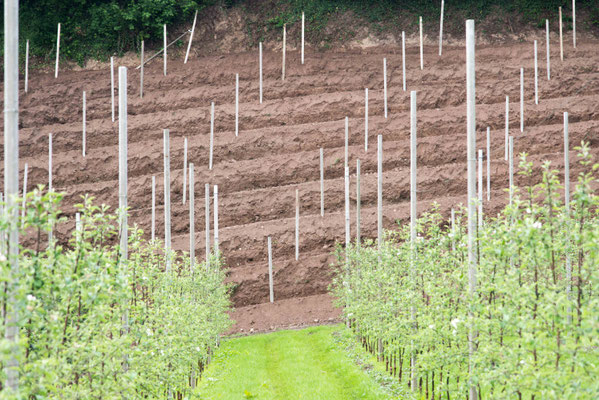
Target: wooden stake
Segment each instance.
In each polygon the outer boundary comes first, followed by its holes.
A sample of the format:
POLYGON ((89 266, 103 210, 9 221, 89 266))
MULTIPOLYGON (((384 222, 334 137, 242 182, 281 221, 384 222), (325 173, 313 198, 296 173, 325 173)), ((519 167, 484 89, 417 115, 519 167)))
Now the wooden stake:
POLYGON ((141 43, 141 60, 140 69, 141 67, 140 74, 140 98, 143 98, 143 86, 144 66, 144 40, 142 40, 141 43))
POLYGON ((451 230, 453 235, 452 238, 452 251, 456 252, 455 251, 455 211, 452 207, 451 212, 451 230))
POLYGON ((210 128, 209 149, 209 169, 212 170, 213 164, 213 154, 214 132, 214 122, 215 106, 213 101, 211 104, 211 115, 210 128))
POLYGON ((419 19, 420 47, 420 67, 422 71, 423 69, 423 31, 422 16, 420 16, 419 19))
POLYGON ((524 130, 524 70, 522 67, 520 70, 520 129, 522 133, 524 130))
POLYGON ((560 58, 562 62, 564 60, 563 45, 563 31, 562 12, 562 7, 559 7, 559 30, 560 50, 560 58))
POLYGON ((236 80, 235 99, 235 136, 237 137, 239 133, 239 75, 237 72, 236 76, 236 80))
POLYGON ((357 161, 356 178, 356 245, 360 246, 361 240, 361 203, 360 180, 360 168, 361 166, 359 158, 357 161))
POLYGON ((189 167, 189 215, 190 233, 189 231, 190 239, 190 267, 192 272, 194 271, 195 259, 195 187, 194 189, 195 179, 194 164, 190 162, 189 167))
POLYGON ((537 42, 538 41, 534 40, 534 79, 535 99, 535 103, 537 106, 539 101, 538 90, 538 65, 537 46, 537 42))
MULTIPOLYGON (((564 112, 564 190, 564 203, 567 215, 569 215, 570 211, 570 183, 569 160, 569 116, 568 112, 564 112)), ((570 253, 570 249, 568 245, 566 248, 566 291, 568 300, 571 301, 571 293, 572 271, 570 253)), ((571 313, 572 311, 570 304, 567 309, 567 317, 569 325, 572 321, 571 313)), ((567 240, 569 241, 569 236, 567 240)))
POLYGON ((282 54, 282 81, 286 80, 285 79, 286 56, 286 24, 284 24, 283 29, 283 35, 282 54))
POLYGON ((193 39, 195 29, 197 18, 198 11, 196 10, 194 17, 194 22, 193 20, 192 28, 190 34, 190 38, 189 40, 185 58, 184 63, 185 64, 187 63, 193 39))
POLYGON ((268 263, 269 285, 269 295, 270 303, 274 303, 273 273, 272 254, 272 247, 271 238, 269 235, 267 238, 268 259, 268 263))
POLYGON ((383 66, 384 78, 384 117, 387 118, 387 108, 388 110, 387 103, 387 60, 388 59, 384 58, 383 66))
POLYGON ((549 21, 550 20, 546 19, 546 49, 547 69, 547 79, 549 80, 551 79, 550 68, 550 44, 549 25, 549 21))
POLYGON ((300 211, 299 198, 299 191, 300 190, 296 189, 296 206, 295 227, 295 260, 298 261, 299 259, 299 215, 300 211))
POLYGON ((83 157, 87 156, 86 155, 86 93, 87 92, 83 91, 82 102, 82 153, 83 157))
POLYGON ((55 65, 55 77, 56 79, 58 75, 59 63, 60 43, 60 41, 61 23, 58 23, 57 38, 56 60, 55 65))
POLYGON ((217 258, 221 257, 220 256, 219 251, 219 226, 218 203, 218 185, 214 185, 214 203, 213 205, 214 209, 213 214, 214 212, 214 251, 217 258))
POLYGON ((440 23, 439 45, 439 56, 443 55, 442 54, 442 49, 443 31, 443 27, 444 7, 444 0, 442 0, 441 3, 440 23))
MULTIPOLYGON (((411 91, 410 96, 410 247, 411 251, 410 264, 410 279, 415 288, 415 265, 417 232, 416 228, 417 224, 417 95, 416 91, 411 91)), ((418 385, 416 371, 416 354, 412 350, 410 359, 411 373, 411 387, 415 389, 418 385)), ((413 304, 411 306, 411 318, 415 331, 416 323, 416 310, 413 304)))
POLYGON ((320 148, 320 201, 321 217, 324 217, 324 161, 323 148, 320 148))
POLYGON ((170 192, 170 136, 168 128, 163 130, 164 160, 164 200, 165 238, 165 251, 167 255, 166 262, 166 271, 169 272, 171 271, 170 253, 171 249, 171 215, 170 192))
POLYGON ((164 67, 163 65, 164 72, 164 76, 167 76, 167 31, 166 24, 164 24, 163 29, 163 33, 164 47, 163 51, 164 59, 164 67))
POLYGON ((301 63, 303 66, 304 62, 304 48, 305 28, 305 15, 303 11, 302 13, 302 17, 301 36, 301 63))
MULTIPOLYGON (((76 232, 79 234, 81 231, 81 225, 80 214, 78 211, 75 215, 76 227, 76 232)), ((79 236, 78 234, 77 236, 79 236)))
POLYGON ((572 10, 573 30, 573 46, 576 50, 576 6, 576 1, 574 0, 572 0, 572 10))
POLYGON ((261 105, 263 102, 263 65, 262 58, 263 60, 262 51, 262 42, 260 42, 259 45, 259 101, 261 105))
MULTIPOLYGON (((470 299, 474 298, 477 286, 477 256, 475 250, 476 218, 475 202, 476 196, 476 123, 475 104, 476 100, 475 91, 475 25, 474 20, 466 20, 466 47, 467 107, 467 153, 468 189, 468 247, 469 269, 469 289, 470 299)), ((468 336, 469 346, 469 360, 473 357, 475 350, 475 340, 476 334, 473 328, 470 327, 468 336)), ((469 396, 470 400, 478 400, 477 389, 474 384, 470 384, 469 396)))
POLYGON ((365 117, 364 119, 365 123, 364 128, 365 126, 365 151, 369 150, 368 149, 368 116, 369 112, 368 107, 368 88, 365 88, 365 117))
POLYGON ((121 242, 120 244, 122 260, 128 260, 128 226, 127 209, 128 205, 127 200, 127 182, 128 178, 127 149, 128 140, 127 123, 127 67, 121 66, 118 70, 119 94, 118 101, 119 119, 118 123, 119 127, 119 208, 123 214, 120 223, 120 236, 121 242))
POLYGON ((487 180, 487 201, 490 201, 491 195, 491 163, 490 142, 490 127, 487 127, 487 134, 486 138, 487 146, 487 172, 486 176, 487 180))
POLYGON ((52 171, 52 160, 53 156, 52 145, 52 133, 49 133, 49 152, 48 169, 49 173, 48 178, 48 191, 49 193, 53 191, 52 182, 53 178, 52 171))
POLYGON ((112 122, 115 122, 115 98, 114 91, 115 93, 114 86, 114 57, 110 57, 111 63, 111 108, 112 122))
POLYGON ((185 137, 184 140, 184 153, 183 174, 183 188, 182 203, 185 204, 186 200, 186 196, 187 172, 188 154, 187 156, 188 148, 188 144, 187 137, 185 137))
POLYGON ((405 31, 402 31, 402 75, 403 87, 403 91, 406 91, 406 62, 405 41, 405 31))
POLYGON ((25 83, 24 88, 26 94, 28 91, 28 68, 29 48, 29 40, 27 40, 26 43, 26 48, 25 67, 25 83))
POLYGON ((155 239, 155 232, 156 210, 156 178, 153 174, 152 179, 152 206, 151 227, 151 240, 154 241, 155 239))
POLYGON ((207 272, 210 265, 210 255, 211 251, 210 240, 210 184, 206 183, 205 186, 205 242, 206 262, 206 266, 207 272))
POLYGON ((509 139, 509 203, 511 206, 513 199, 513 182, 514 161, 513 148, 513 136, 510 136, 509 139))

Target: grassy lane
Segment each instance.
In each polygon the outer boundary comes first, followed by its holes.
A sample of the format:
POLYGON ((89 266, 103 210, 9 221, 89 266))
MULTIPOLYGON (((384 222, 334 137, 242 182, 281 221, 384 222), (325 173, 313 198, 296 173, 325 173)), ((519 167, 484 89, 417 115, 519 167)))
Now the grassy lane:
POLYGON ((349 400, 354 399, 387 399, 398 398, 397 389, 380 379, 381 374, 376 367, 369 366, 369 372, 355 362, 359 359, 363 361, 368 357, 361 349, 351 345, 353 341, 342 325, 315 327, 297 331, 286 331, 226 340, 222 342, 214 357, 213 361, 205 372, 199 387, 199 399, 270 399, 274 400, 301 399, 349 400))

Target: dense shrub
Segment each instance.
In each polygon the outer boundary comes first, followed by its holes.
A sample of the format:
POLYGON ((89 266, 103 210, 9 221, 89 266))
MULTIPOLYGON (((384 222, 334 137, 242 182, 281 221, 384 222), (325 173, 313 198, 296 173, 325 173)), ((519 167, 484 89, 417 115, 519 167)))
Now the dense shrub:
MULTIPOLYGON (((599 221, 597 214, 599 197, 591 188, 598 167, 590 164, 588 148, 584 146, 580 149, 582 163, 589 172, 580 175, 568 210, 564 205, 557 172, 547 163, 543 166, 542 183, 522 189, 498 217, 485 219, 485 225, 477 231, 478 273, 478 289, 474 297, 469 294, 467 243, 465 220, 459 212, 455 228, 451 229, 435 209, 419 217, 415 250, 411 249, 409 226, 387 235, 380 252, 373 242, 349 249, 347 263, 343 262, 334 285, 334 291, 348 318, 366 346, 385 360, 390 371, 406 384, 410 382, 410 357, 416 359, 415 378, 421 392, 416 398, 466 398, 470 381, 477 386, 483 399, 597 399, 599 394, 599 294, 596 289, 599 284, 599 221), (474 357, 469 358, 469 330, 476 332, 474 357)), ((521 175, 531 176, 532 166, 524 157, 521 162, 521 175)))
MULTIPOLYGON (((81 207, 81 229, 73 232, 66 246, 54 242, 47 247, 45 238, 51 226, 63 223, 58 207, 61 196, 54 193, 46 194, 37 188, 27 196, 27 209, 23 229, 33 241, 29 248, 22 248, 19 258, 20 273, 11 282, 8 262, 4 256, 1 262, 2 290, 0 294, 0 307, 3 311, 2 326, 6 324, 5 311, 10 312, 15 304, 19 311, 19 340, 16 346, 4 339, 0 340, 0 364, 5 365, 11 354, 16 355, 20 365, 20 398, 0 388, 0 399, 103 399, 166 398, 167 391, 183 394, 191 392, 190 379, 199 377, 220 334, 229 328, 229 320, 226 312, 229 306, 227 290, 223 282, 224 274, 215 258, 209 270, 205 264, 197 264, 192 270, 188 255, 172 252, 166 255, 160 241, 147 242, 142 239, 140 230, 131 229, 128 261, 121 260, 118 243, 117 217, 104 207, 94 206, 88 198, 81 207), (17 286, 16 304, 6 300, 11 283, 17 286), (171 257, 172 273, 165 273, 166 258, 171 257)), ((2 219, 1 226, 6 228, 6 221, 2 219)), ((3 368, 0 381, 5 381, 3 368)))

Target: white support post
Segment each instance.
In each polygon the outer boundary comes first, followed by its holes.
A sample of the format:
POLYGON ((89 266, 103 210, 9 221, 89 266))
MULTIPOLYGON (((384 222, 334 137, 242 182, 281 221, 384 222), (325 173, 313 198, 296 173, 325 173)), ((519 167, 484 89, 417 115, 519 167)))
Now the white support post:
POLYGON ((26 207, 27 184, 28 176, 28 163, 25 163, 24 169, 23 184, 23 191, 21 210, 21 228, 25 227, 24 226, 24 223, 26 211, 25 207, 26 207))
POLYGON ((368 149, 368 116, 369 112, 368 105, 368 88, 365 88, 365 115, 364 119, 365 139, 365 151, 369 150, 368 149))
POLYGON ((320 148, 320 207, 321 217, 324 217, 324 159, 323 148, 320 148))
POLYGON ((564 60, 563 43, 563 30, 562 11, 562 7, 559 7, 559 30, 560 50, 560 58, 562 62, 564 60))
POLYGON ((127 200, 127 194, 128 167, 127 163, 128 159, 127 152, 128 135, 127 128, 127 67, 121 66, 118 70, 118 91, 118 112, 119 119, 118 123, 119 129, 119 208, 122 213, 120 224, 120 237, 121 241, 120 245, 122 261, 128 260, 128 226, 127 209, 128 205, 127 200))
MULTIPOLYGON (((410 279, 415 288, 415 249, 417 237, 417 233, 416 229, 417 223, 417 95, 416 91, 411 91, 410 96, 410 248, 411 252, 410 261, 410 279)), ((411 389, 415 391, 418 386, 416 371, 416 353, 412 350, 410 358, 411 389)), ((411 306, 411 317, 414 330, 416 326, 416 310, 413 303, 411 306)))
POLYGON ((423 31, 422 16, 420 16, 419 19, 419 27, 420 47, 420 67, 422 71, 423 69, 423 31))
POLYGON ((28 75, 29 55, 29 40, 27 40, 26 43, 26 47, 25 66, 25 77, 24 90, 26 94, 28 91, 28 75))
POLYGON ((221 257, 220 256, 219 251, 219 226, 218 203, 218 185, 214 185, 214 189, 213 193, 214 197, 213 211, 214 217, 214 251, 217 258, 221 257))
POLYGON ((505 109, 505 161, 508 161, 509 151, 508 136, 509 138, 509 96, 506 96, 505 109))
POLYGON ((4 330, 4 338, 9 346, 2 346, 11 353, 3 366, 5 380, 2 384, 5 394, 9 397, 14 394, 19 395, 19 359, 21 354, 19 342, 19 322, 21 306, 17 300, 20 273, 19 268, 19 240, 17 196, 18 196, 19 165, 19 75, 18 52, 19 2, 15 0, 4 0, 4 9, 4 118, 4 188, 7 204, 7 209, 10 214, 8 235, 9 239, 6 258, 10 266, 10 275, 2 278, 8 278, 4 293, 6 310, 3 320, 4 330))
POLYGON ((286 56, 286 24, 284 24, 283 29, 283 34, 282 53, 282 81, 286 80, 285 79, 286 56))
POLYGON ((142 40, 141 43, 141 51, 140 78, 140 98, 143 98, 143 87, 144 67, 144 40, 142 40))
POLYGON ((75 215, 75 219, 76 225, 75 227, 77 234, 78 237, 81 230, 81 221, 80 214, 78 211, 75 215))
MULTIPOLYGON (((567 215, 569 215, 570 211, 570 183, 569 160, 569 116, 568 112, 564 112, 563 122, 564 126, 564 203, 567 215)), ((568 245, 566 248, 566 291, 569 302, 571 299, 571 293, 572 271, 570 253, 570 249, 568 245)), ((571 323, 572 318, 571 314, 572 310, 571 306, 568 306, 567 313, 568 323, 571 323)), ((569 242, 569 237, 567 239, 569 242)))
POLYGON ((513 199, 513 186, 514 182, 513 180, 514 164, 513 143, 513 136, 510 136, 509 139, 509 203, 511 206, 513 199))
POLYGON ((272 252, 272 247, 271 238, 269 235, 267 239, 268 260, 268 264, 269 286, 269 295, 270 303, 274 303, 273 273, 272 252))
MULTIPOLYGON (((349 167, 345 167, 344 176, 344 182, 345 214, 345 244, 346 252, 351 241, 350 224, 350 192, 349 194, 350 186, 349 167)), ((347 260, 347 252, 346 254, 346 262, 347 260)))
POLYGON ((477 213, 478 225, 479 231, 482 227, 483 223, 483 150, 479 148, 478 153, 478 211, 477 213))
POLYGON ((211 251, 210 238, 210 184, 206 183, 205 186, 205 243, 206 265, 207 272, 210 265, 210 255, 211 251))
POLYGON ((194 18, 191 31, 185 58, 184 60, 184 64, 186 64, 188 60, 189 55, 192 43, 195 30, 196 23, 197 19, 198 11, 196 10, 194 17, 194 18))
POLYGON ((451 212, 451 231, 453 236, 452 237, 452 250, 454 253, 456 249, 455 246, 455 211, 452 207, 451 212))
POLYGON ((182 203, 185 204, 186 202, 187 176, 188 152, 188 144, 187 137, 185 137, 184 140, 184 151, 183 172, 183 188, 182 203))
POLYGON ((574 0, 572 0, 572 10, 573 30, 573 46, 576 50, 577 43, 576 45, 576 1, 574 0))
POLYGON ((487 160, 487 172, 486 176, 487 180, 487 201, 490 201, 491 195, 491 163, 490 142, 490 127, 487 127, 486 144, 487 144, 486 148, 487 160))
POLYGON ((383 226, 382 203, 382 183, 383 177, 382 173, 383 157, 383 140, 382 135, 378 135, 377 138, 377 240, 379 252, 382 248, 383 232, 383 226))
POLYGON ((151 218, 151 240, 154 241, 155 239, 155 232, 156 210, 156 178, 154 174, 152 177, 152 198, 151 205, 152 209, 151 218))
POLYGON ((115 106, 114 85, 114 57, 110 57, 111 65, 111 108, 112 122, 115 122, 115 106))
POLYGON ((521 68, 520 71, 520 131, 524 133, 524 68, 521 68))
POLYGON ((349 120, 347 116, 345 118, 345 126, 344 147, 344 167, 348 167, 348 150, 349 130, 349 120))
POLYGON ((86 155, 86 91, 83 91, 82 102, 82 154, 84 158, 86 155))
POLYGON ((164 173, 164 207, 165 233, 164 231, 165 239, 165 251, 167 255, 166 262, 166 271, 167 273, 171 271, 171 262, 170 258, 171 244, 171 219, 170 188, 170 134, 168 129, 163 129, 164 173))
POLYGON ((263 63, 262 46, 262 42, 260 42, 259 45, 259 101, 261 105, 263 102, 263 63))
POLYGON ((209 148, 209 169, 212 170, 213 164, 213 155, 214 133, 214 124, 215 106, 213 101, 211 104, 211 114, 210 127, 209 148))
POLYGON ((539 104, 538 87, 538 59, 537 44, 537 40, 534 40, 534 80, 535 100, 535 104, 537 105, 539 104))
MULTIPOLYGON (((473 300, 477 289, 477 257, 475 248, 476 218, 475 202, 476 196, 476 121, 475 106, 476 102, 475 89, 475 25, 474 20, 466 20, 466 65, 467 95, 467 161, 468 183, 468 234, 469 282, 469 295, 473 300)), ((475 351, 475 341, 476 333, 470 325, 468 338, 469 346, 469 360, 471 360, 475 351)), ((470 383, 469 400, 478 400, 477 390, 474 384, 470 383)))
POLYGON ((384 84, 384 117, 387 118, 388 114, 387 109, 388 111, 387 102, 387 60, 388 59, 384 58, 383 63, 384 84))
POLYGON ((235 99, 235 136, 237 137, 239 133, 239 75, 237 72, 236 76, 236 80, 235 99))
POLYGON ((56 53, 55 72, 55 77, 56 79, 58 75, 59 63, 60 43, 60 41, 61 23, 58 23, 57 34, 57 46, 56 53))
POLYGON ((302 14, 301 33, 301 63, 303 66, 304 62, 304 52, 305 32, 305 15, 303 11, 302 14))
POLYGON ((296 189, 296 203, 295 224, 295 260, 298 261, 299 259, 299 216, 300 212, 299 197, 299 191, 300 190, 296 189))
POLYGON ((361 164, 358 158, 356 168, 356 245, 359 246, 361 242, 361 201, 360 180, 360 174, 361 164))
POLYGON ((195 261, 195 179, 194 164, 190 162, 189 167, 189 221, 190 227, 189 231, 190 239, 190 267, 192 272, 194 271, 195 261))
POLYGON ((546 19, 546 52, 547 72, 547 79, 549 80, 551 79, 550 66, 550 44, 549 25, 549 21, 550 20, 546 19))
MULTIPOLYGON (((48 193, 51 193, 53 190, 53 153, 53 146, 52 133, 49 133, 49 148, 48 171, 48 193)), ((50 246, 53 240, 53 226, 51 225, 49 229, 48 238, 48 245, 50 246)))
POLYGON ((164 59, 163 58, 164 62, 163 68, 164 76, 167 76, 167 29, 166 24, 164 24, 163 29, 163 35, 164 47, 163 51, 164 59))
POLYGON ((444 8, 444 0, 441 0, 441 4, 440 23, 439 44, 439 56, 443 55, 442 54, 442 50, 443 32, 443 28, 444 8))
POLYGON ((406 62, 405 41, 405 31, 402 31, 402 75, 403 91, 406 91, 406 62))

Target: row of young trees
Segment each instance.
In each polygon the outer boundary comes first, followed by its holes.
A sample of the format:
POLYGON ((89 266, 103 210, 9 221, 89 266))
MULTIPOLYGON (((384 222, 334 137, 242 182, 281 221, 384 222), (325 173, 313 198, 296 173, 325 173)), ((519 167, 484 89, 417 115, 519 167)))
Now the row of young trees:
POLYGON ((415 247, 411 247, 409 225, 394 233, 388 232, 380 249, 372 241, 356 245, 346 250, 340 250, 340 269, 332 287, 340 304, 345 307, 345 316, 366 347, 384 361, 390 373, 413 388, 419 398, 446 399, 467 397, 471 384, 478 388, 478 398, 551 399, 596 399, 599 395, 599 308, 599 220, 597 213, 599 198, 593 188, 598 180, 595 173, 599 165, 592 165, 588 146, 584 144, 578 149, 581 163, 587 171, 580 174, 568 208, 563 202, 563 190, 556 171, 547 163, 542 165, 542 183, 533 184, 533 167, 523 153, 520 164, 521 181, 531 183, 520 189, 514 188, 514 201, 495 217, 487 217, 477 233, 478 282, 479 288, 475 296, 469 296, 467 242, 465 219, 459 211, 454 227, 444 219, 436 208, 420 216, 417 226, 418 238, 415 247), (468 331, 477 332, 473 356, 469 358, 468 331))
MULTIPOLYGON (((210 357, 212 348, 217 345, 218 337, 229 328, 230 322, 226 312, 230 307, 228 292, 219 260, 213 257, 208 269, 204 263, 191 266, 188 255, 172 252, 166 254, 160 241, 145 242, 139 229, 130 229, 128 261, 120 257, 118 231, 119 214, 110 212, 107 206, 95 206, 87 196, 79 207, 81 219, 64 246, 52 241, 47 247, 45 238, 52 228, 64 223, 59 208, 62 195, 45 191, 40 187, 27 195, 22 229, 26 242, 19 255, 20 274, 16 278, 18 289, 15 304, 6 300, 10 265, 3 255, 0 262, 2 283, 0 298, 3 326, 13 304, 20 309, 18 324, 20 334, 16 345, 2 338, 0 349, 0 364, 5 365, 14 354, 19 360, 20 391, 18 395, 0 387, 0 399, 65 399, 182 398, 192 391, 210 357), (171 273, 164 272, 167 258, 171 264, 171 273)), ((0 230, 6 231, 8 224, 4 212, 1 217, 0 230)), ((0 372, 0 382, 4 382, 4 372, 0 372)))

